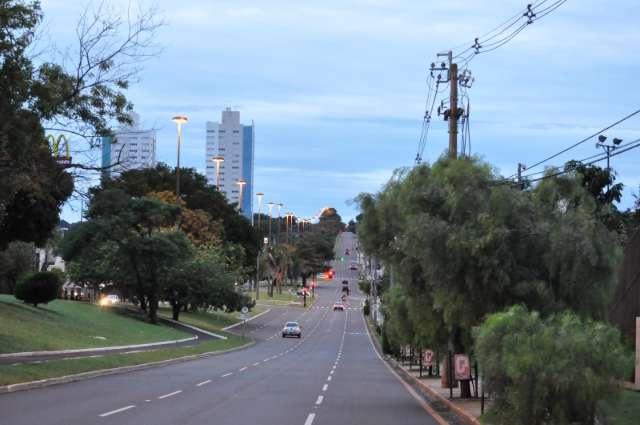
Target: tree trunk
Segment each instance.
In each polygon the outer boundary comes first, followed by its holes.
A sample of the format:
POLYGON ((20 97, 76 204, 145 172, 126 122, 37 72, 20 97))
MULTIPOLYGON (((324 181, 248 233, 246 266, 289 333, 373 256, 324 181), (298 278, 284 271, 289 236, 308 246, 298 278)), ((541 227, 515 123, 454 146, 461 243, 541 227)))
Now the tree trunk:
POLYGON ((158 323, 157 316, 158 304, 158 300, 154 297, 149 297, 147 301, 148 307, 148 309, 147 314, 149 322, 153 324, 157 324, 158 323))
MULTIPOLYGON (((180 312, 182 309, 183 305, 178 301, 171 301, 172 311, 172 318, 173 320, 178 321, 180 312)), ((186 304, 183 306, 186 307, 186 304)))
POLYGON ((147 305, 146 298, 142 292, 141 292, 138 294, 140 307, 146 314, 147 310, 147 305))

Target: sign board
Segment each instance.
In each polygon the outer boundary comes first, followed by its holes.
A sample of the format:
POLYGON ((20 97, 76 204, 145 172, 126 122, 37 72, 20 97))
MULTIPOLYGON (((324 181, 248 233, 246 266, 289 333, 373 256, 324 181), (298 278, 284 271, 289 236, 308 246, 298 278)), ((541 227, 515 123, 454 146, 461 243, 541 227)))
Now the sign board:
POLYGON ((268 237, 264 237, 263 240, 264 245, 268 245, 269 241, 268 237))
POLYGON ((242 313, 239 315, 239 319, 244 321, 245 320, 246 320, 250 317, 247 314, 243 313, 242 313))
POLYGON ((55 158, 57 163, 61 166, 65 167, 71 165, 72 158, 70 152, 68 140, 65 135, 59 135, 56 139, 56 137, 52 135, 48 135, 47 139, 51 144, 51 150, 55 158))
POLYGON ((245 306, 241 308, 241 313, 243 314, 247 314, 249 310, 248 307, 245 306))
POLYGON ((427 367, 431 367, 434 366, 434 354, 432 350, 428 349, 423 351, 423 365, 427 367))
POLYGON ((468 355, 464 354, 455 354, 454 357, 455 375, 455 379, 460 380, 471 380, 471 374, 470 363, 468 355))

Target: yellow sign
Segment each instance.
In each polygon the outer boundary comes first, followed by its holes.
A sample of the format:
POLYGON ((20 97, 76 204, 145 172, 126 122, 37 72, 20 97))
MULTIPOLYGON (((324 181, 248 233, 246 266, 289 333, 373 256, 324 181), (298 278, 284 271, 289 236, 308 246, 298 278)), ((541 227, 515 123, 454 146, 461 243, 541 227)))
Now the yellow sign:
POLYGON ((51 144, 51 150, 55 157, 59 165, 70 165, 71 163, 70 149, 67 137, 64 135, 60 135, 56 138, 52 135, 48 135, 47 139, 51 144), (60 149, 60 145, 62 141, 64 144, 63 146, 64 150, 61 155, 60 149))

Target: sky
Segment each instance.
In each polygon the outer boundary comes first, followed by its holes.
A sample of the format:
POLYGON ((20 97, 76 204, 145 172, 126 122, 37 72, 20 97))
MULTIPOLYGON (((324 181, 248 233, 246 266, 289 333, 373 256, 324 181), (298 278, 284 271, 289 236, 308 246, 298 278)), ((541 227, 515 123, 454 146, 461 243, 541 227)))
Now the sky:
MULTIPOLYGON (((176 129, 170 118, 178 113, 190 117, 184 128, 181 164, 205 171, 205 121, 219 121, 221 111, 227 106, 240 111, 243 123, 255 122, 255 192, 265 192, 265 200, 284 203, 284 210, 309 218, 326 206, 335 207, 345 220, 358 214, 353 198, 362 192, 377 192, 396 168, 413 166, 425 109, 428 69, 438 53, 460 45, 472 45, 474 38, 494 28, 527 6, 524 0, 415 0, 324 0, 320 1, 240 0, 191 0, 179 3, 163 0, 153 3, 141 2, 142 7, 156 6, 164 24, 155 37, 163 52, 145 63, 137 81, 127 93, 145 127, 157 128, 157 161, 176 165, 176 129)), ((638 53, 640 3, 635 0, 604 1, 569 0, 552 13, 524 29, 518 36, 500 49, 478 56, 468 65, 476 80, 469 92, 472 152, 493 165, 504 176, 515 174, 518 162, 532 164, 578 141, 639 108, 637 82, 640 60, 638 53)), ((74 45, 74 27, 82 10, 74 0, 43 0, 46 29, 58 46, 74 45)), ((621 207, 630 207, 640 186, 640 148, 612 158, 612 166, 626 187, 621 207)), ((428 162, 436 161, 447 147, 447 123, 435 118, 423 157, 428 162)), ((640 114, 604 134, 629 141, 640 138, 640 114)), ((548 163, 558 165, 598 153, 594 139, 548 163)), ((74 202, 63 209, 63 218, 74 222, 79 218, 79 206, 74 202)), ((106 5, 125 12, 129 0, 105 0, 106 5)))

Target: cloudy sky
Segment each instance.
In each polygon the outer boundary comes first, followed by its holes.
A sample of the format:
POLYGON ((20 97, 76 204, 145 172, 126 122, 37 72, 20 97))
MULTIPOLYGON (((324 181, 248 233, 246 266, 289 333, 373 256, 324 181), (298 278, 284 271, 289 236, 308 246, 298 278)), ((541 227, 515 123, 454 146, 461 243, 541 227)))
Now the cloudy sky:
MULTIPOLYGON (((157 160, 175 165, 175 129, 169 118, 178 113, 190 117, 185 129, 182 163, 200 170, 205 169, 205 122, 219 120, 221 110, 227 106, 240 110, 242 121, 256 124, 255 186, 269 200, 285 203, 284 210, 311 217, 323 206, 332 205, 347 219, 357 213, 350 200, 363 191, 377 191, 396 168, 414 164, 425 106, 427 69, 437 53, 462 44, 469 44, 525 7, 525 0, 415 0, 295 0, 186 0, 182 2, 163 0, 155 3, 166 25, 158 32, 157 42, 165 48, 161 55, 145 63, 138 83, 128 92, 145 126, 158 128, 157 160)), ((640 64, 637 47, 640 36, 638 0, 569 0, 553 13, 529 26, 504 47, 475 58, 469 66, 477 80, 470 91, 472 152, 490 162, 505 176, 515 173, 518 162, 532 164, 640 108, 637 86, 640 64)), ((58 45, 73 44, 73 27, 81 11, 75 2, 64 0, 44 0, 42 4, 49 33, 58 45)), ((619 179, 627 186, 623 206, 630 206, 640 184, 640 148, 611 159, 619 179)), ((447 145, 446 123, 435 120, 423 158, 435 161, 447 145)), ((640 137, 640 115, 605 133, 629 141, 640 137)), ((556 166, 571 158, 582 158, 598 153, 592 140, 549 163, 556 166)), ((105 4, 124 11, 129 1, 105 0, 105 4)), ((78 208, 66 208, 64 218, 76 220, 78 208)))

